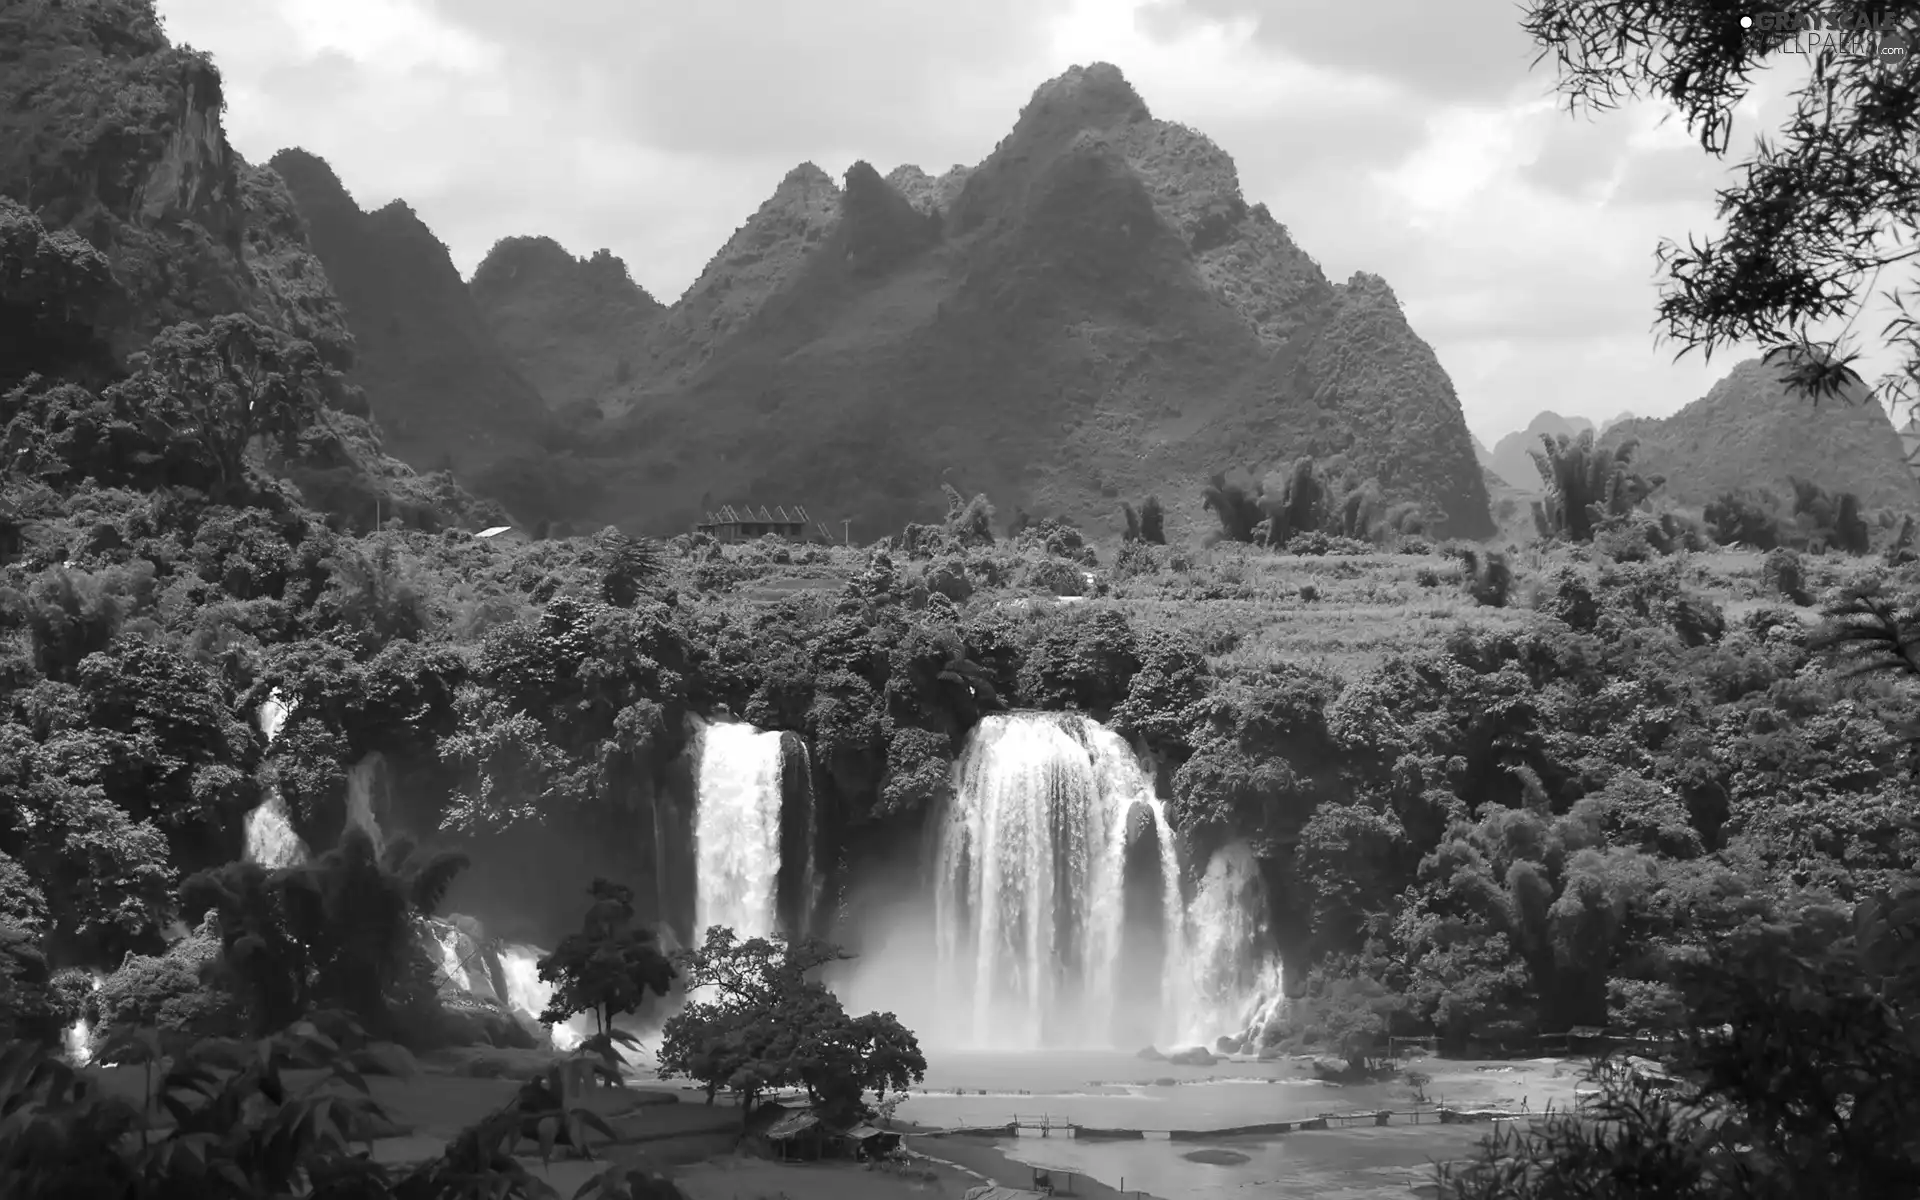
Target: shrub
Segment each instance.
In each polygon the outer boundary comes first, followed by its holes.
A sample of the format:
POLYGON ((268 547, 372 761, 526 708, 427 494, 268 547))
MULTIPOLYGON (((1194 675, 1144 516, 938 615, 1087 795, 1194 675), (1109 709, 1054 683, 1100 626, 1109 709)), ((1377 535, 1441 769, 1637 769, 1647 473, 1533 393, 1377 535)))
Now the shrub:
POLYGON ((91 999, 100 1032, 131 1027, 154 1028, 166 1053, 175 1054, 205 1037, 240 1036, 247 1028, 245 1005, 219 982, 213 969, 220 959, 219 933, 210 921, 157 957, 133 955, 104 980, 91 999))
POLYGON ((1803 607, 1812 603, 1812 597, 1807 589, 1803 558, 1797 551, 1783 547, 1770 551, 1763 562, 1762 577, 1767 586, 1777 593, 1788 598, 1795 604, 1803 607))

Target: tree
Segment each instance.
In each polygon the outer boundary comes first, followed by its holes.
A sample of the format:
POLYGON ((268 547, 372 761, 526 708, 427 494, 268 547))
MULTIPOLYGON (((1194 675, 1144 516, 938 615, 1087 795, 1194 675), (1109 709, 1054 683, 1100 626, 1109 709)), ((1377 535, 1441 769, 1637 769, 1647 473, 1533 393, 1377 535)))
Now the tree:
POLYGON ((283 454, 295 455, 299 435, 318 419, 329 372, 313 346, 243 315, 229 315, 216 318, 206 328, 187 322, 162 330, 143 353, 134 357, 135 375, 118 387, 139 396, 147 419, 171 437, 197 440, 209 451, 218 489, 229 490, 243 480, 247 450, 256 436, 276 439, 283 454))
POLYGON ((1467 1200, 1546 1200, 1550 1197, 1750 1197, 1767 1200, 1813 1195, 1854 1198, 1915 1194, 1920 1188, 1920 1145, 1909 1116, 1920 1104, 1920 891, 1911 883, 1886 897, 1861 904, 1851 914, 1817 906, 1803 908, 1784 923, 1748 926, 1684 972, 1692 1025, 1675 1054, 1672 1083, 1604 1061, 1595 1070, 1601 1096, 1591 1109, 1489 1139, 1465 1169, 1443 1168, 1443 1194, 1467 1200))
POLYGON ((1757 139, 1736 180, 1718 194, 1722 232, 1703 241, 1663 242, 1658 252, 1666 277, 1659 305, 1660 322, 1685 353, 1757 341, 1788 368, 1797 387, 1817 401, 1859 381, 1851 327, 1887 276, 1883 295, 1899 313, 1884 333, 1901 364, 1880 382, 1888 400, 1912 402, 1920 376, 1920 327, 1913 315, 1912 239, 1920 206, 1920 162, 1912 153, 1920 121, 1920 60, 1910 53, 1882 55, 1879 32, 1911 24, 1915 5, 1828 4, 1797 0, 1760 8, 1694 0, 1528 0, 1523 27, 1557 67, 1559 89, 1571 109, 1607 110, 1627 100, 1659 98, 1674 106, 1707 155, 1727 157, 1734 113, 1761 70, 1789 55, 1806 69, 1790 115, 1773 138, 1757 139), (1795 42, 1797 32, 1835 17, 1864 34, 1795 42), (1822 338, 1818 326, 1845 325, 1839 337, 1822 338))
POLYGON ((994 541, 991 523, 994 516, 994 508, 985 493, 978 493, 968 501, 952 484, 943 482, 941 488, 948 505, 944 528, 964 545, 988 545, 994 541))
POLYGON ((79 235, 67 230, 48 231, 28 209, 0 196, 0 386, 8 386, 32 372, 60 370, 96 350, 96 324, 101 306, 115 286, 107 258, 79 235))
POLYGON ((301 865, 269 873, 253 862, 237 862, 190 877, 181 888, 183 908, 196 916, 212 910, 219 916, 223 965, 249 1000, 257 1028, 268 1033, 317 1008, 340 1008, 385 1036, 391 1029, 390 994, 405 979, 418 948, 413 918, 432 915, 454 878, 469 865, 465 855, 447 851, 429 852, 404 837, 377 852, 368 833, 350 826, 335 848, 301 865))
POLYGON ((1141 506, 1139 513, 1140 539, 1151 544, 1165 544, 1164 508, 1157 494, 1148 496, 1141 506))
POLYGON ((738 939, 729 928, 709 927, 702 945, 681 957, 692 989, 708 989, 712 998, 695 1001, 666 1023, 659 1061, 661 1078, 686 1077, 705 1084, 709 1104, 722 1088, 740 1096, 745 1122, 760 1094, 783 1086, 804 1086, 811 1100, 841 1120, 865 1114, 864 1093, 904 1090, 925 1077, 925 1061, 915 1038, 888 1012, 850 1018, 833 992, 810 975, 822 966, 850 957, 837 947, 812 937, 738 939))
POLYGON ((1224 473, 1215 473, 1202 491, 1203 509, 1214 513, 1220 525, 1219 536, 1224 540, 1238 542, 1253 542, 1256 528, 1262 517, 1258 484, 1251 492, 1245 485, 1230 481, 1224 473))
POLYGON ((555 949, 538 961, 539 978, 556 986, 541 1021, 551 1024, 564 1021, 578 1013, 593 1012, 597 1031, 595 1047, 613 1068, 614 1016, 638 1011, 649 995, 666 996, 678 974, 652 930, 634 925, 633 892, 628 888, 597 877, 587 889, 594 902, 584 917, 582 931, 565 937, 555 949))
POLYGON ((608 526, 593 538, 593 559, 600 576, 600 599, 617 608, 630 608, 637 602, 643 586, 661 574, 664 568, 661 549, 658 543, 649 539, 636 539, 621 533, 616 527, 608 526))
POLYGON ((1610 520, 1624 517, 1665 482, 1660 475, 1645 479, 1630 469, 1637 443, 1630 439, 1609 450, 1597 446, 1593 430, 1585 429, 1576 436, 1541 434, 1542 451, 1530 451, 1548 494, 1545 502, 1534 502, 1535 523, 1542 537, 1559 537, 1576 542, 1591 541, 1597 529, 1610 520))

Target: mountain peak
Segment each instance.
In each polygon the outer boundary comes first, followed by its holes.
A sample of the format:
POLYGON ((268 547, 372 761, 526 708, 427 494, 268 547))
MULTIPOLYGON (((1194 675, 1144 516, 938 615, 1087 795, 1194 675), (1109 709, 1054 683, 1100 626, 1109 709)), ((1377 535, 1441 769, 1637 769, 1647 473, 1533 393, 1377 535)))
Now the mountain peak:
POLYGON ((790 169, 783 178, 779 190, 786 190, 793 187, 804 188, 835 187, 832 177, 816 164, 811 161, 805 161, 790 169))
POLYGON ((323 157, 299 147, 289 147, 276 152, 266 165, 280 175, 290 189, 298 198, 303 212, 314 205, 333 206, 347 205, 358 211, 358 206, 332 166, 323 157))
POLYGON ((948 211, 973 169, 957 163, 939 177, 931 176, 916 165, 907 164, 897 167, 885 177, 887 184, 902 195, 921 212, 948 211))
POLYGON ((1152 120, 1150 109, 1117 66, 1105 61, 1085 65, 1074 65, 1060 75, 1041 84, 1021 112, 1016 128, 1029 121, 1070 120, 1082 128, 1093 128, 1152 120))
POLYGON ((938 239, 937 219, 922 213, 902 194, 887 183, 869 163, 859 160, 848 169, 841 198, 842 226, 846 261, 856 274, 879 274, 904 261, 938 239))

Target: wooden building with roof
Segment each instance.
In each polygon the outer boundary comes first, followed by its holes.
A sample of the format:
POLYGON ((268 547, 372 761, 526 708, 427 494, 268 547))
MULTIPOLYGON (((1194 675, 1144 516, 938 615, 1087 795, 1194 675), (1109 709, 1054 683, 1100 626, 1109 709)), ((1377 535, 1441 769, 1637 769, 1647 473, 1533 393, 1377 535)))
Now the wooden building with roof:
POLYGON ((804 541, 817 535, 832 539, 823 526, 818 526, 803 507, 798 506, 774 508, 724 505, 714 511, 708 512, 704 520, 696 525, 696 531, 727 543, 749 541, 770 535, 794 541, 804 541))

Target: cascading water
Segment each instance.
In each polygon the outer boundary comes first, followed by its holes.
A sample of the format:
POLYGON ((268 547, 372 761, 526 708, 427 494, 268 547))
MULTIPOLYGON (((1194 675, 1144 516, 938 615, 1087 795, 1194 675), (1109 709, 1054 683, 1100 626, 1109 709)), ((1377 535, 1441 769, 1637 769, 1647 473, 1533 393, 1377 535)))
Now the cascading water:
POLYGON ((1180 848, 1149 772, 1124 738, 1079 714, 1027 712, 989 715, 973 731, 954 770, 953 799, 935 833, 933 920, 939 1008, 923 1017, 975 1049, 1106 1047, 1158 1031, 1161 1044, 1212 1044, 1216 1037, 1258 1033, 1276 1012, 1280 997, 1278 966, 1267 951, 1266 899, 1251 849, 1235 845, 1215 855, 1190 904, 1184 898, 1180 848))
POLYGON ((783 739, 778 731, 765 732, 745 723, 702 724, 696 731, 696 806, 694 833, 696 867, 695 940, 700 941, 709 926, 725 925, 742 939, 776 933, 778 876, 781 866, 783 739))
MULTIPOLYGON (((307 860, 310 851, 292 827, 286 802, 277 785, 269 783, 266 798, 247 814, 244 823, 245 859, 271 870, 293 866, 307 860)), ((290 711, 276 687, 259 706, 256 719, 270 746, 280 733, 290 711)))
POLYGON ((384 847, 384 836, 375 811, 373 793, 376 783, 383 778, 384 761, 378 752, 368 754, 349 769, 347 782, 346 813, 348 827, 357 827, 366 832, 371 839, 376 853, 384 847))
POLYGON ((1185 1003, 1180 1006, 1182 1039, 1202 1043, 1217 1035, 1256 1036, 1277 1011, 1281 994, 1278 962, 1263 949, 1268 943, 1266 892, 1253 853, 1245 843, 1232 843, 1214 852, 1187 913, 1185 1003))
POLYGON ((954 796, 938 839, 934 921, 942 997, 956 998, 962 1011, 947 1014, 948 1027, 968 1028, 975 1046, 1024 1048, 1106 1044, 1111 1038, 1124 932, 1124 859, 1128 812, 1137 800, 1154 805, 1151 781, 1124 740, 1086 717, 1071 714, 991 714, 973 731, 955 769, 954 796))
MULTIPOLYGON (((545 952, 534 946, 515 944, 499 946, 498 957, 506 992, 505 1001, 508 1007, 537 1022, 553 996, 554 986, 538 977, 538 960, 545 952)), ((591 1016, 576 1015, 564 1023, 548 1026, 554 1049, 569 1053, 578 1047, 593 1030, 591 1016)))
MULTIPOLYGON (((66 1057, 73 1066, 84 1067, 91 1063, 93 1054, 92 1041, 93 1021, 83 1014, 62 1032, 62 1046, 66 1057)), ((90 973, 91 991, 98 992, 105 982, 105 976, 96 970, 90 973)))

